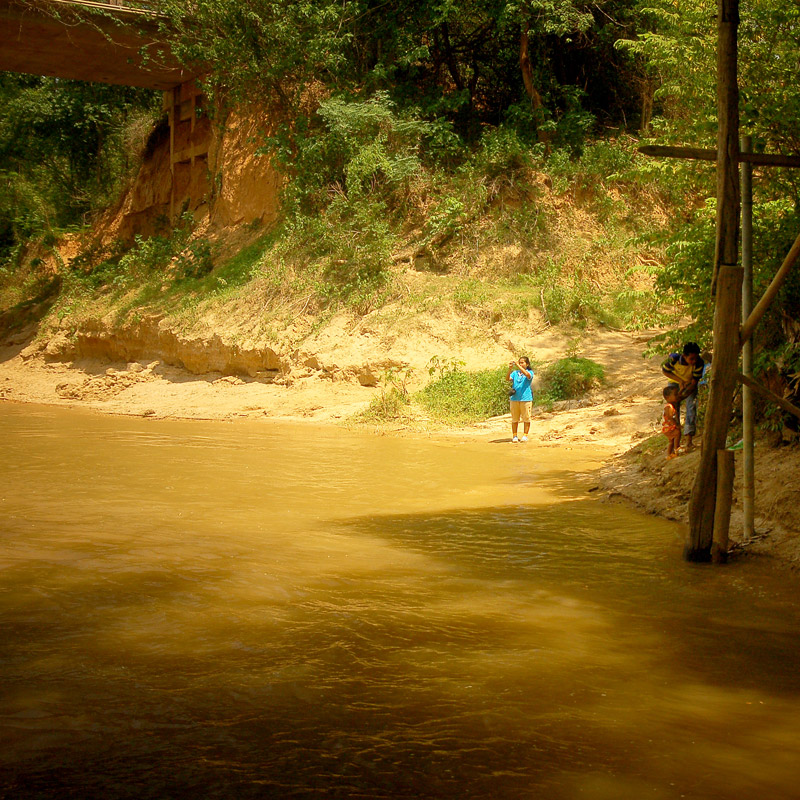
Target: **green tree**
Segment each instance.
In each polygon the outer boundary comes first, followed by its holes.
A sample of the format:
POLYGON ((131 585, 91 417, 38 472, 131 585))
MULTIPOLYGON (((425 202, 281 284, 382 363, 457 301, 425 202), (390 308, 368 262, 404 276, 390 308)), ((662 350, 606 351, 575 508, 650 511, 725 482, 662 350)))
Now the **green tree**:
POLYGON ((124 135, 126 122, 137 113, 152 114, 158 100, 157 93, 130 88, 0 73, 0 245, 0 258, 4 258, 17 245, 46 231, 81 222, 86 213, 106 205, 111 199, 120 179, 131 167, 134 155, 127 150, 124 135))
MULTIPOLYGON (((649 26, 635 37, 617 43, 640 60, 641 68, 656 78, 656 105, 651 134, 659 142, 716 147, 716 81, 715 76, 716 6, 713 0, 648 0, 640 9, 649 26)), ((797 54, 800 50, 800 6, 772 0, 752 0, 742 3, 739 42, 740 118, 742 133, 753 135, 758 149, 786 153, 800 153, 800 84, 796 79, 797 54)), ((660 167, 682 186, 688 201, 669 246, 668 261, 659 279, 661 287, 681 300, 697 322, 694 330, 698 338, 709 335, 713 305, 710 296, 710 278, 712 266, 715 180, 713 166, 675 160, 660 167)), ((800 177, 795 170, 770 168, 756 171, 754 185, 756 257, 754 261, 756 290, 766 285, 800 228, 800 177)), ((773 310, 761 340, 777 343, 780 315, 800 316, 795 295, 787 289, 782 296, 782 305, 773 310)))
POLYGON ((333 91, 387 91, 401 107, 417 106, 428 119, 447 118, 466 139, 479 138, 482 124, 511 120, 533 132, 543 125, 581 137, 595 117, 617 124, 627 118, 627 109, 635 100, 628 77, 629 59, 612 47, 621 30, 635 24, 632 0, 472 0, 337 0, 297 0, 287 3, 274 0, 256 0, 245 5, 235 0, 196 0, 187 16, 186 4, 177 0, 167 0, 162 6, 170 18, 163 31, 173 50, 184 61, 211 69, 207 85, 222 88, 230 98, 252 97, 254 90, 292 117, 312 99, 333 91))

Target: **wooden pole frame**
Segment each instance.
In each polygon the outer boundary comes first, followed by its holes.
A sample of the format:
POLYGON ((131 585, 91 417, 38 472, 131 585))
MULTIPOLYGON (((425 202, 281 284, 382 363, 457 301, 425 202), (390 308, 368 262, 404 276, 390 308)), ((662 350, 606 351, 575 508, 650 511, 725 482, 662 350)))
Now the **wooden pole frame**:
MULTIPOLYGON (((648 145, 639 147, 638 151, 647 156, 656 157, 678 158, 690 160, 696 160, 717 161, 717 151, 713 149, 688 147, 648 145)), ((800 167, 800 156, 791 156, 779 154, 768 154, 739 151, 738 162, 764 166, 800 167)))
POLYGON ((739 360, 738 333, 741 309, 742 268, 723 265, 719 268, 714 330, 714 358, 709 399, 706 412, 702 452, 689 503, 689 531, 684 551, 684 558, 689 561, 710 561, 715 515, 722 510, 716 508, 717 450, 724 450, 726 446, 739 360))
POLYGON ((718 123, 717 146, 717 202, 714 268, 712 279, 712 296, 716 291, 716 285, 719 268, 723 265, 735 267, 738 261, 738 249, 740 194, 738 166, 739 158, 738 26, 739 22, 739 0, 718 0, 717 89, 718 123))
POLYGON ((800 419, 800 408, 794 405, 787 400, 772 392, 745 374, 740 373, 737 377, 738 381, 752 390, 774 403, 785 411, 800 419))
POLYGON ((716 504, 713 531, 713 539, 711 551, 711 558, 714 563, 725 563, 727 559, 729 546, 730 511, 732 503, 735 468, 735 454, 732 450, 723 449, 716 452, 717 463, 716 504))
MULTIPOLYGON (((742 388, 742 432, 743 454, 742 474, 743 480, 742 500, 743 520, 742 536, 745 543, 754 536, 755 478, 754 445, 754 407, 752 391, 747 385, 742 388)), ((742 323, 746 321, 753 309, 753 266, 752 262, 753 246, 753 228, 752 163, 740 161, 741 204, 741 260, 743 271, 742 302, 742 323)), ((751 340, 742 345, 742 372, 749 377, 753 378, 753 345, 751 340)), ((741 136, 740 152, 745 155, 752 151, 752 136, 741 136)))
POLYGON ((638 150, 648 156, 717 161, 717 214, 712 294, 715 298, 714 333, 714 364, 703 439, 703 449, 689 504, 690 528, 683 555, 689 561, 710 561, 715 526, 719 530, 729 525, 731 501, 723 496, 717 503, 717 451, 724 451, 737 379, 752 390, 766 395, 782 408, 800 416, 800 410, 757 384, 750 377, 737 371, 739 353, 778 292, 789 271, 800 256, 800 235, 796 240, 775 277, 755 309, 744 315, 741 308, 744 268, 737 267, 740 202, 738 164, 791 167, 800 167, 800 157, 746 152, 750 147, 739 148, 738 83, 738 48, 739 0, 718 0, 717 84, 718 135, 716 150, 690 147, 644 146, 638 150))

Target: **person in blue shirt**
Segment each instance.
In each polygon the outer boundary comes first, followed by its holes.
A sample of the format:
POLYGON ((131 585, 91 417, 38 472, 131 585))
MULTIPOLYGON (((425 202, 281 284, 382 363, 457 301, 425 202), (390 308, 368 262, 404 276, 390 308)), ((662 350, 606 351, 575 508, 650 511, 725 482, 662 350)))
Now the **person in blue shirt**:
POLYGON ((510 396, 510 403, 512 435, 512 443, 527 442, 530 428, 533 397, 531 385, 534 374, 531 368, 529 357, 523 356, 516 362, 509 363, 506 379, 512 382, 513 392, 510 396), (518 439, 518 427, 521 420, 523 424, 523 436, 518 439))

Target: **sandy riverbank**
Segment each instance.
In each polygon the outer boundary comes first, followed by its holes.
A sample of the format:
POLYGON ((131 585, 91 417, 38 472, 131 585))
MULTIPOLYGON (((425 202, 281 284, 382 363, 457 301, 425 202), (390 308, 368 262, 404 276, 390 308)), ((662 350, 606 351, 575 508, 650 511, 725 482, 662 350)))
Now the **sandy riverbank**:
MULTIPOLYGON (((366 408, 381 388, 344 380, 335 380, 319 371, 304 368, 273 382, 216 373, 197 375, 159 361, 109 362, 94 360, 67 362, 49 359, 42 345, 27 341, 0 347, 0 401, 81 407, 104 413, 163 418, 226 420, 263 418, 321 423, 351 424, 353 415, 366 408)), ((686 523, 688 500, 696 469, 697 451, 667 463, 661 451, 648 444, 658 429, 661 405, 658 399, 662 382, 658 358, 643 359, 640 354, 648 335, 604 331, 593 337, 591 356, 606 368, 606 384, 586 399, 552 412, 538 412, 533 422, 531 441, 541 447, 592 445, 608 453, 592 490, 609 502, 631 502, 646 512, 686 523)), ((796 568, 800 567, 800 451, 795 447, 774 448, 761 441, 757 449, 757 539, 741 550, 741 508, 734 509, 731 532, 735 551, 759 554, 796 568)), ((507 415, 453 430, 421 418, 371 426, 380 434, 483 438, 493 442, 510 435, 507 415)), ((542 351, 550 345, 543 340, 542 351)))

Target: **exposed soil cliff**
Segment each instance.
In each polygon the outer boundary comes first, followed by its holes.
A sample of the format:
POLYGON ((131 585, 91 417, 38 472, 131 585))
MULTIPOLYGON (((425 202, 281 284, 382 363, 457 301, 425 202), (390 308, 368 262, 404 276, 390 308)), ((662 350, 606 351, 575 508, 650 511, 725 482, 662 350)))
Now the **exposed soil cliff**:
MULTIPOLYGON (((96 233, 105 244, 115 239, 130 241, 136 233, 146 237, 158 231, 170 217, 188 211, 196 221, 216 230, 257 223, 263 226, 271 225, 278 216, 281 177, 271 164, 269 158, 255 155, 267 128, 263 112, 252 109, 234 111, 216 119, 202 118, 203 126, 194 137, 203 139, 202 155, 171 165, 170 129, 166 124, 158 125, 151 134, 137 177, 116 206, 111 208, 95 228, 96 233)), ((182 145, 173 141, 172 152, 182 145)))

